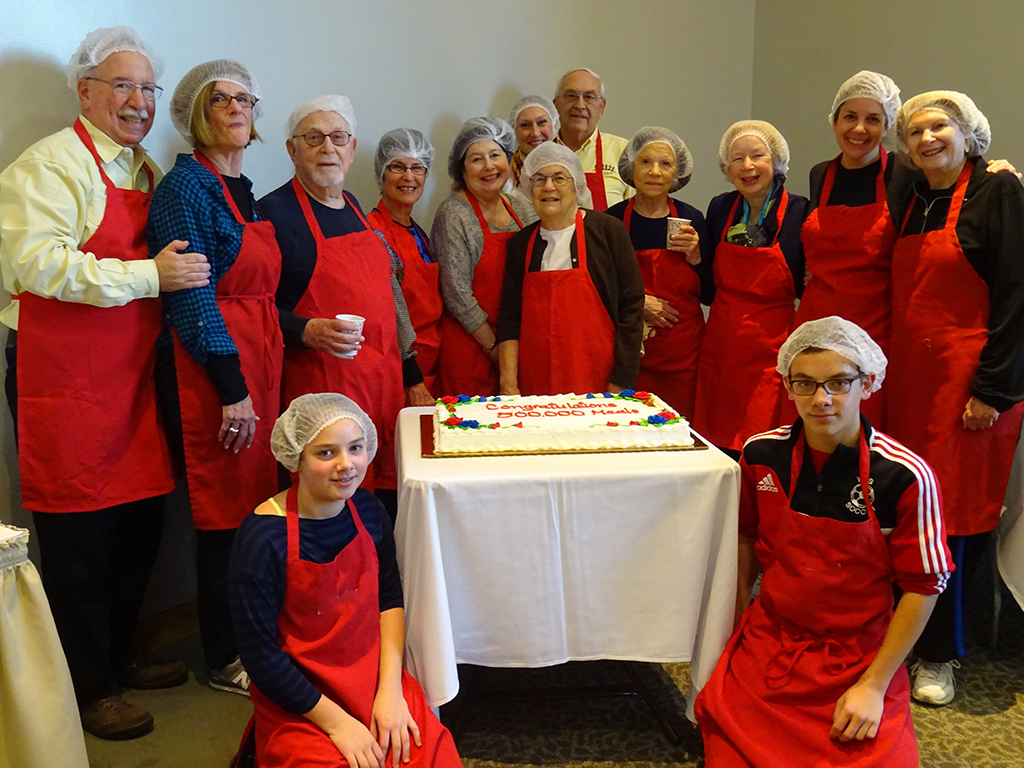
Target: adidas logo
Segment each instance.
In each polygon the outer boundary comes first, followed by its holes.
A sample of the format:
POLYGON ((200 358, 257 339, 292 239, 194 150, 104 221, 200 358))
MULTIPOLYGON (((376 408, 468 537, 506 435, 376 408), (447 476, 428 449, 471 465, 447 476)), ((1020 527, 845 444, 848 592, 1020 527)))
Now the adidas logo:
POLYGON ((756 487, 758 491, 763 491, 776 493, 780 491, 774 482, 770 473, 769 473, 760 481, 758 483, 756 487))

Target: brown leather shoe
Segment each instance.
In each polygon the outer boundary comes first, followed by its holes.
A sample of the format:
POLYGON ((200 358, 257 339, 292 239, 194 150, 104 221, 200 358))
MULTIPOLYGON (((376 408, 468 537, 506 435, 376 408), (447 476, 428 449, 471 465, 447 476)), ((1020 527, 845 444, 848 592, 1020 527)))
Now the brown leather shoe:
POLYGON ((186 665, 180 660, 147 659, 131 663, 121 671, 118 677, 118 683, 127 688, 147 690, 170 688, 184 684, 188 679, 188 671, 186 665))
POLYGON ((153 728, 153 717, 149 712, 124 700, 120 695, 114 694, 91 703, 81 708, 80 712, 83 728, 96 737, 109 740, 124 740, 138 738, 150 732, 153 728))

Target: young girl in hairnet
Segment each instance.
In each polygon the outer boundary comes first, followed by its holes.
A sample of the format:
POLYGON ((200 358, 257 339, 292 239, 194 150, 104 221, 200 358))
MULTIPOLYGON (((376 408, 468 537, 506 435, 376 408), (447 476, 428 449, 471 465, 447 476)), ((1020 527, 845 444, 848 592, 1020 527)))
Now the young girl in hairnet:
POLYGON ((909 680, 903 661, 920 634, 954 566, 945 541, 936 476, 924 461, 888 436, 874 430, 860 412, 861 406, 881 385, 887 361, 879 346, 859 326, 835 316, 805 323, 790 335, 779 351, 777 369, 800 416, 794 424, 750 437, 742 450, 739 543, 738 625, 713 674, 695 702, 708 767, 832 765, 897 768, 917 768, 918 753, 910 709, 909 680), (749 602, 757 572, 763 572, 759 597, 749 602), (904 590, 894 613, 892 583, 904 590))
POLYGON ((392 765, 462 766, 451 736, 427 707, 421 688, 403 669, 404 627, 403 597, 392 532, 381 502, 359 486, 377 449, 377 432, 371 420, 352 400, 340 394, 324 393, 298 396, 275 424, 271 441, 274 455, 296 478, 292 487, 261 504, 241 525, 233 552, 230 581, 233 619, 243 662, 250 674, 256 758, 260 766, 383 766, 390 751, 392 765))

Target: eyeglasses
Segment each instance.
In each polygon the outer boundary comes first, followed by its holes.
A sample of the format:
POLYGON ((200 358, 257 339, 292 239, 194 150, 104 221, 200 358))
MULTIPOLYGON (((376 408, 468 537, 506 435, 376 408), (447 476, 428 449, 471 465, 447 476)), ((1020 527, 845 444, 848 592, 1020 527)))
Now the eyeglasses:
POLYGON ((561 173, 557 173, 550 176, 538 173, 529 177, 530 184, 534 188, 543 188, 549 179, 556 187, 563 187, 571 181, 572 177, 561 173))
POLYGON ((115 81, 110 81, 93 77, 85 77, 86 80, 101 82, 107 84, 117 96, 121 97, 126 100, 130 99, 137 90, 141 90, 145 100, 151 102, 155 102, 163 92, 163 88, 153 83, 139 84, 129 80, 120 79, 115 81))
POLYGON ((407 166, 401 163, 393 162, 384 167, 389 172, 396 175, 404 175, 407 171, 411 171, 414 176, 419 177, 425 177, 428 171, 427 167, 420 165, 407 166))
POLYGON ((214 93, 210 98, 210 106, 216 109, 227 109, 233 99, 241 109, 252 109, 260 101, 257 97, 244 93, 236 95, 230 95, 222 93, 214 93))
POLYGON ((862 373, 853 378, 836 378, 821 382, 805 379, 788 379, 791 390, 797 396, 813 396, 817 391, 819 387, 824 389, 828 395, 842 395, 850 393, 853 384, 864 378, 867 374, 862 373))
POLYGON ((573 104, 582 97, 583 101, 589 106, 595 106, 601 99, 600 93, 593 91, 582 92, 575 90, 565 90, 561 95, 563 99, 573 104))
POLYGON ((352 134, 341 130, 326 134, 319 131, 310 131, 304 134, 291 136, 293 139, 300 138, 310 147, 317 147, 323 144, 325 139, 329 136, 332 144, 336 147, 342 147, 348 145, 352 137, 352 134))

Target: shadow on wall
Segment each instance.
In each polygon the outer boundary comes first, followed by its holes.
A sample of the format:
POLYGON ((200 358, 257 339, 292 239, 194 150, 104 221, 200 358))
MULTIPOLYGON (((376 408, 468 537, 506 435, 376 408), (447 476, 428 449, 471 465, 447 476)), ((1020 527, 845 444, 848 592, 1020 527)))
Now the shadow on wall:
MULTIPOLYGON (((27 148, 37 140, 70 124, 78 114, 78 100, 67 87, 65 73, 59 65, 46 58, 18 53, 6 53, 0 57, 0 170, 10 164, 27 148)), ((0 520, 31 529, 31 516, 22 509, 12 418, 5 402, 0 415, 0 454, 3 460, 0 469, 0 520)), ((30 544, 30 556, 38 563, 38 552, 33 538, 30 544)), ((0 289, 0 307, 9 304, 9 295, 0 289)), ((4 344, 7 336, 5 329, 0 331, 4 344)), ((6 375, 6 362, 3 366, 6 375)))

